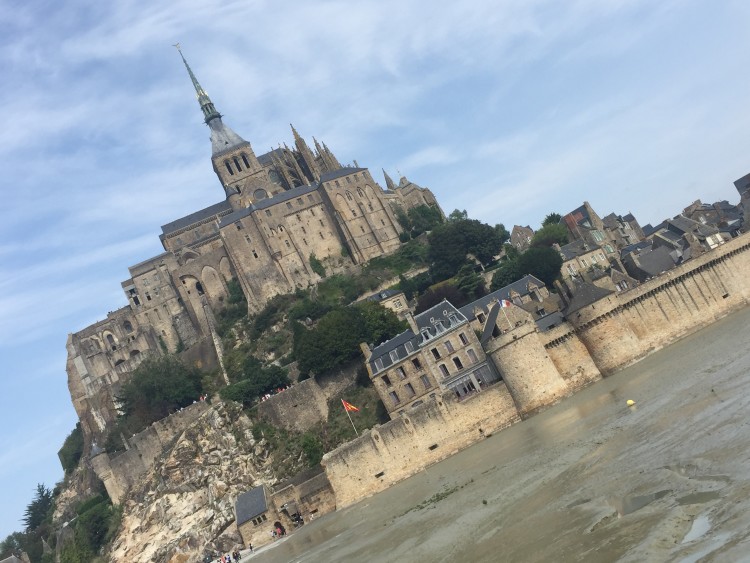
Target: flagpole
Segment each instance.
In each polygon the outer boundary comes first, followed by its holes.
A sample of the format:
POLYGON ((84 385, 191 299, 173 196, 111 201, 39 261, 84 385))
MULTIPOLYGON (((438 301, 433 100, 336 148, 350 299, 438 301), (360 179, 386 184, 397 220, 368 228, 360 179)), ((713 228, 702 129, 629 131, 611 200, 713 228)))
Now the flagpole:
POLYGON ((507 316, 507 314, 504 309, 502 302, 501 302, 498 297, 498 304, 503 314, 507 321, 509 326, 509 330, 513 330, 511 329, 513 328, 509 319, 507 316))
POLYGON ((343 406, 352 426, 355 431, 356 436, 359 437, 358 431, 357 430, 349 413, 349 411, 344 403, 343 398, 342 401, 342 406, 343 406))

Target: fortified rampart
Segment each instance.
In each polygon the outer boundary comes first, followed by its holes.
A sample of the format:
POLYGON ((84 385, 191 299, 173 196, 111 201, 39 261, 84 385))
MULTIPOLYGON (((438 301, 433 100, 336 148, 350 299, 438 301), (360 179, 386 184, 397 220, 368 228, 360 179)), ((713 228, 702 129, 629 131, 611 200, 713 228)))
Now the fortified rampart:
POLYGON ((478 441, 487 433, 499 430, 575 391, 654 352, 748 304, 750 296, 750 235, 745 234, 630 291, 611 295, 576 310, 566 312, 568 321, 544 333, 539 333, 521 319, 508 331, 498 324, 497 335, 486 344, 487 352, 503 376, 504 382, 490 386, 468 399, 459 401, 449 393, 411 409, 401 416, 326 454, 322 462, 336 496, 337 507, 344 507, 375 493, 478 441))
POLYGON ((337 507, 347 506, 365 497, 385 489, 430 465, 450 456, 487 435, 500 430, 520 420, 512 398, 504 383, 498 383, 460 403, 453 393, 447 393, 433 401, 422 404, 405 415, 365 432, 361 437, 325 454, 322 463, 335 494, 337 507))

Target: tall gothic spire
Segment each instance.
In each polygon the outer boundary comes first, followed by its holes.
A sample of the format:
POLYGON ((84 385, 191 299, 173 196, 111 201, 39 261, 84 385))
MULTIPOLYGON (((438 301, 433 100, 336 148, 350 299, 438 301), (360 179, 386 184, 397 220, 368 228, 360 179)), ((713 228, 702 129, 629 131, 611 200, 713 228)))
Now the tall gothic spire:
POLYGON ((207 124, 214 119, 221 118, 221 114, 216 109, 208 95, 202 88, 185 58, 181 50, 179 43, 174 45, 178 51, 188 72, 196 92, 199 103, 204 115, 205 121, 207 124))

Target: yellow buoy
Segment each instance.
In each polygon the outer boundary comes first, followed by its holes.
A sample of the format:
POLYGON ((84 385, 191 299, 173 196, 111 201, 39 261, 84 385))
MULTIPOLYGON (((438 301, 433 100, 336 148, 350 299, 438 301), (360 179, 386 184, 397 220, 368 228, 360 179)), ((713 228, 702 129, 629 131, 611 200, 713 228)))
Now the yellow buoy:
POLYGON ((631 399, 630 399, 626 401, 627 406, 633 406, 635 405, 635 401, 631 399))

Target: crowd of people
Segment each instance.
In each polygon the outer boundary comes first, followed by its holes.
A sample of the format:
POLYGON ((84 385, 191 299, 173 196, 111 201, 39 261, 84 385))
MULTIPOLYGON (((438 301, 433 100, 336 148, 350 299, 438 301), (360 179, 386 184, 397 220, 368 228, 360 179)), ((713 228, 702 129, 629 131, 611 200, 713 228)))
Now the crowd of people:
POLYGON ((269 399, 274 395, 278 394, 292 387, 290 386, 292 385, 285 385, 287 386, 280 387, 269 392, 259 397, 260 402, 262 402, 269 399))

